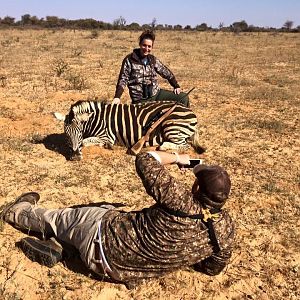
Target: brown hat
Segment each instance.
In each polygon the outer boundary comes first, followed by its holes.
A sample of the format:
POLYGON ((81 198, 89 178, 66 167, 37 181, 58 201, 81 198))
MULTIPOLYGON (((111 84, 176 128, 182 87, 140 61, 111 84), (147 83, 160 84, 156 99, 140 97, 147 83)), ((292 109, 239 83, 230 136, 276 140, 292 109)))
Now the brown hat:
POLYGON ((201 199, 205 205, 215 208, 221 208, 225 203, 229 195, 231 186, 231 182, 228 173, 221 167, 216 165, 210 166, 199 164, 194 167, 193 171, 198 180, 198 183, 200 190, 201 199))

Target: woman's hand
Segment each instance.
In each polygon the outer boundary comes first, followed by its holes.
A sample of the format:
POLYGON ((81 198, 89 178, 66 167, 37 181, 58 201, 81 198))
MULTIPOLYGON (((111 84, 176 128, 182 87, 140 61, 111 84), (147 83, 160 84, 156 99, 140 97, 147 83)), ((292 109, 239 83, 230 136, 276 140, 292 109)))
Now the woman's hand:
POLYGON ((190 158, 188 154, 178 154, 178 158, 179 158, 177 163, 179 166, 184 165, 189 165, 190 163, 190 158))
POLYGON ((177 164, 180 166, 185 165, 189 165, 190 163, 190 158, 188 154, 180 154, 176 152, 168 153, 170 152, 160 151, 149 151, 150 154, 163 165, 172 164, 177 164))
POLYGON ((120 98, 114 98, 112 102, 112 104, 120 104, 120 98))
POLYGON ((175 92, 173 93, 177 95, 181 93, 181 88, 175 88, 173 92, 175 92))

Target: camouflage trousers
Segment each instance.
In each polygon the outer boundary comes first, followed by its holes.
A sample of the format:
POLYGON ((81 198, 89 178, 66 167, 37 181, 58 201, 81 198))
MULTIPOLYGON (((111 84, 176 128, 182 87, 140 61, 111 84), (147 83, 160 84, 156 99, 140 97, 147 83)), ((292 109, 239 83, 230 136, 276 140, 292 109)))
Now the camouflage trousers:
POLYGON ((134 104, 138 103, 142 103, 152 101, 160 101, 164 100, 169 101, 175 101, 173 102, 179 101, 179 103, 185 105, 186 107, 190 107, 189 98, 187 93, 182 92, 179 94, 178 95, 171 91, 160 89, 155 95, 149 98, 138 101, 133 102, 134 104))
POLYGON ((8 213, 5 220, 21 229, 41 233, 45 236, 54 236, 59 242, 63 242, 74 247, 79 251, 81 259, 89 269, 99 274, 104 274, 103 270, 105 269, 96 253, 99 253, 99 240, 99 224, 105 213, 115 207, 111 205, 103 205, 99 207, 85 207, 75 208, 53 209, 46 209, 35 206, 27 202, 22 202, 13 206, 8 213))

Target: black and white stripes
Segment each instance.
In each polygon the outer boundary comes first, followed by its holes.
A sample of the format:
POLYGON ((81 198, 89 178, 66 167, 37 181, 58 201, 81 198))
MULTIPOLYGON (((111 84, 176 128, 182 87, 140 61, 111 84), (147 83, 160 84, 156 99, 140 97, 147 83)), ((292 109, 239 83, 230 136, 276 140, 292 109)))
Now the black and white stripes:
MULTIPOLYGON (((57 118, 65 121, 65 133, 67 137, 68 143, 74 154, 81 158, 81 151, 83 146, 94 144, 111 148, 115 144, 123 145, 128 148, 132 147, 145 133, 151 124, 153 122, 174 105, 174 103, 165 101, 161 102, 151 102, 144 104, 107 104, 103 102, 89 101, 79 101, 71 106, 70 112, 66 117, 58 113, 54 113, 57 118)), ((191 143, 195 142, 195 134, 197 123, 196 115, 188 108, 182 105, 177 105, 173 112, 158 126, 151 135, 149 141, 145 146, 160 146, 161 149, 172 149, 181 150, 189 147, 188 140, 192 139, 191 143)))

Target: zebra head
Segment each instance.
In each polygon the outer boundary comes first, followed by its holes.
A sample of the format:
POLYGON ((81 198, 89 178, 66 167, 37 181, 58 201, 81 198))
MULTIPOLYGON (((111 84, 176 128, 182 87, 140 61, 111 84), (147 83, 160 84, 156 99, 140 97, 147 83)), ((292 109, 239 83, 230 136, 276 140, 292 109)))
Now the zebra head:
POLYGON ((84 124, 90 117, 92 113, 75 113, 72 109, 68 115, 63 115, 59 113, 55 112, 54 115, 59 121, 64 121, 64 132, 66 136, 68 146, 71 152, 70 160, 82 160, 83 137, 84 129, 84 124))

